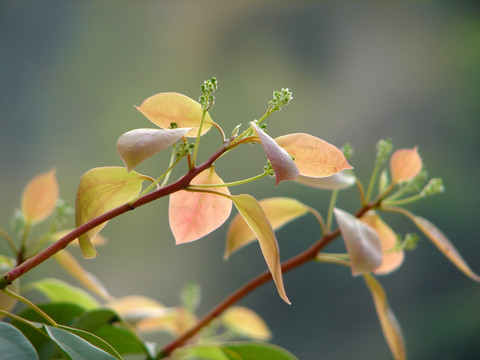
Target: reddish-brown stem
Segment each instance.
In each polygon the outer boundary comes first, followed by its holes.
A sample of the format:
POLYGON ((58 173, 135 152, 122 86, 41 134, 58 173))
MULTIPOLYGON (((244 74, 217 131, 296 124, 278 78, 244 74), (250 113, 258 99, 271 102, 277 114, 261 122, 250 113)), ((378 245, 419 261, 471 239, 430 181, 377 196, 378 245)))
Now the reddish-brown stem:
POLYGON ((127 203, 109 211, 83 224, 41 252, 4 274, 0 279, 0 289, 3 289, 13 281, 48 259, 56 253, 64 248, 71 242, 83 234, 95 227, 124 213, 134 209, 138 207, 175 192, 186 188, 194 177, 204 170, 210 167, 225 151, 229 141, 227 141, 207 160, 202 164, 190 170, 182 177, 175 182, 169 185, 147 194, 143 196, 131 205, 127 203))
MULTIPOLYGON (((157 359, 161 359, 167 357, 176 349, 183 345, 216 318, 225 310, 262 285, 273 279, 270 272, 266 271, 253 279, 235 291, 222 301, 201 319, 189 330, 164 347, 158 354, 157 359)), ((283 274, 316 258, 317 254, 340 234, 339 228, 326 234, 308 249, 282 263, 281 268, 283 274)), ((377 201, 365 205, 354 215, 359 218, 370 210, 380 206, 381 201, 377 201)))

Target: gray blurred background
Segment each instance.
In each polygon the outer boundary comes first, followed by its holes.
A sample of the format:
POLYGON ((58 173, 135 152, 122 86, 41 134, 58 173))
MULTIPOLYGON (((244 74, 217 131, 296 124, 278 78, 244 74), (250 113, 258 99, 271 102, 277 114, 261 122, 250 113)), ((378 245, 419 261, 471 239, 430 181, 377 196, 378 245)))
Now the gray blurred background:
MULTIPOLYGON (((211 117, 229 133, 239 122, 245 124, 263 114, 273 91, 288 86, 294 93, 294 101, 269 121, 269 132, 273 137, 292 132, 307 132, 340 146, 349 141, 356 151, 351 163, 365 183, 372 168, 375 144, 379 138, 392 137, 397 148, 417 145, 430 175, 443 177, 447 193, 408 207, 440 226, 476 272, 480 272, 480 246, 478 234, 479 179, 480 7, 469 3, 437 2, 379 3, 258 1, 254 2, 200 1, 0 1, 0 217, 0 227, 8 229, 14 206, 18 208, 21 191, 31 176, 56 167, 62 198, 73 205, 79 176, 92 167, 122 164, 114 146, 119 135, 134 128, 154 126, 132 107, 157 92, 178 91, 197 100, 201 81, 216 75, 220 85, 211 117)), ((225 263, 222 259, 227 225, 200 241, 176 247, 168 225, 167 198, 112 221, 103 232, 110 242, 99 250, 99 258, 81 263, 100 278, 115 297, 141 293, 170 306, 177 305, 180 290, 187 281, 196 280, 203 288, 201 315, 242 284, 266 268, 256 243, 242 250, 225 263)), ((271 283, 240 302, 261 314, 274 332, 273 342, 286 348, 302 359, 390 359, 369 292, 361 278, 352 278, 349 270, 331 265, 310 264, 285 275, 285 285, 293 306, 282 303, 271 283)), ((408 254, 404 266, 392 275, 380 278, 402 327, 411 359, 475 359, 480 351, 480 286, 464 276, 424 238, 415 252, 408 254)), ((286 182, 275 188, 273 178, 255 184, 231 189, 234 194, 249 192, 258 199, 270 196, 293 196, 325 213, 330 194, 286 182)), ((218 161, 217 172, 226 182, 258 174, 266 160, 259 147, 248 147, 218 161)), ((308 247, 320 234, 313 218, 306 217, 279 231, 278 238, 283 260, 308 247)), ((137 171, 154 176, 159 175, 167 164, 167 153, 141 164, 137 171)), ((358 197, 354 189, 341 192, 338 206, 353 213, 358 207, 358 197)), ((40 265, 40 273, 26 274, 24 282, 48 274, 68 279, 53 262, 40 265)), ((213 131, 202 141, 202 159, 219 146, 219 136, 213 131)), ((397 217, 385 216, 396 232, 414 231, 410 224, 397 217)), ((330 250, 343 251, 339 241, 330 250)), ((154 335, 153 340, 166 341, 164 337, 154 335)))

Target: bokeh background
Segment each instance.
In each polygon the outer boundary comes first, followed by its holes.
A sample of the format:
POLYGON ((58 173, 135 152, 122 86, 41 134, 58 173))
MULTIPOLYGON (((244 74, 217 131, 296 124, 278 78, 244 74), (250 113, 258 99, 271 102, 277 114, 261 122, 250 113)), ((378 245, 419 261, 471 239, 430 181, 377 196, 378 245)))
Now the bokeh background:
MULTIPOLYGON (((92 167, 122 164, 114 146, 119 135, 131 129, 153 126, 132 107, 157 92, 176 91, 197 99, 202 81, 216 75, 220 85, 211 117, 229 133, 237 125, 262 116, 273 91, 287 86, 294 92, 294 101, 269 121, 269 134, 277 136, 291 132, 307 132, 340 146, 349 141, 356 151, 351 162, 366 183, 373 164, 375 143, 381 138, 392 137, 397 148, 417 145, 430 175, 443 177, 447 193, 410 206, 410 210, 431 220, 446 233, 476 272, 480 272, 480 245, 478 233, 479 186, 480 46, 480 7, 472 2, 354 2, 214 1, 0 1, 0 227, 7 229, 25 183, 37 173, 56 167, 62 198, 73 205, 79 176, 92 167)), ((176 247, 168 226, 167 199, 163 199, 111 222, 103 232, 109 240, 97 259, 81 262, 100 278, 115 296, 142 294, 172 306, 178 303, 178 294, 185 283, 193 279, 202 286, 201 314, 266 267, 257 245, 248 246, 225 263, 222 259, 226 226, 196 243, 176 247)), ((349 270, 331 265, 310 264, 285 275, 286 290, 294 305, 283 304, 271 283, 240 302, 261 314, 274 332, 273 342, 290 350, 301 359, 390 359, 368 290, 361 278, 352 278, 349 270)), ((424 238, 415 252, 409 253, 403 267, 392 275, 380 278, 402 327, 411 359, 475 359, 480 351, 480 286, 462 275, 424 238)), ((273 178, 255 184, 232 189, 234 193, 250 192, 257 198, 285 195, 294 197, 325 212, 330 194, 286 182, 275 188, 273 178)), ((266 160, 259 147, 248 147, 217 163, 218 172, 227 182, 259 173, 266 160)), ((320 234, 314 220, 307 217, 279 231, 278 238, 283 260, 309 246, 320 234)), ((154 176, 160 174, 169 160, 162 154, 139 167, 139 171, 154 176)), ((24 282, 49 274, 68 279, 54 263, 41 264, 38 273, 26 274, 24 282)), ((353 212, 359 206, 355 189, 341 192, 338 206, 353 212)), ((218 136, 212 131, 200 146, 204 157, 218 146, 218 136)), ((414 230, 406 220, 386 216, 395 231, 403 233, 414 230)), ((339 242, 331 250, 343 251, 339 242)), ((6 245, 0 244, 1 252, 8 252, 6 245)))

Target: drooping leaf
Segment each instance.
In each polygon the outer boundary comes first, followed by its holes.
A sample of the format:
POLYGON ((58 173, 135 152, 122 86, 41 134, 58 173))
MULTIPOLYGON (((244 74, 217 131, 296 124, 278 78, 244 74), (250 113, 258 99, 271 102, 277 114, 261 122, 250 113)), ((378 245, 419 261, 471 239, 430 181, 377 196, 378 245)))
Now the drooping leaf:
POLYGON ((134 324, 146 317, 162 315, 169 309, 157 301, 147 297, 134 295, 136 296, 129 296, 116 299, 106 304, 107 307, 116 311, 123 319, 129 323, 134 324))
POLYGON ((343 171, 327 177, 312 177, 300 175, 294 181, 304 185, 316 188, 328 190, 338 190, 345 189, 349 187, 355 183, 356 177, 352 174, 343 171))
POLYGON ((191 345, 180 348, 173 352, 171 359, 174 360, 298 360, 295 356, 286 350, 272 344, 257 342, 230 342, 219 344, 199 344, 191 345))
MULTIPOLYGON (((202 107, 199 103, 188 97, 182 94, 171 92, 167 92, 154 95, 146 99, 137 109, 152 122, 163 129, 169 129, 172 123, 176 123, 179 128, 193 128, 185 135, 188 137, 196 137, 201 121, 203 112, 202 107)), ((201 135, 204 135, 211 128, 213 121, 207 111, 205 117, 201 135)))
POLYGON ((281 181, 294 179, 300 175, 300 173, 292 158, 285 149, 281 147, 255 123, 251 121, 251 125, 257 136, 259 138, 267 156, 271 163, 275 173, 276 181, 277 186, 281 181))
MULTIPOLYGON (((306 214, 310 210, 307 206, 295 199, 283 197, 274 197, 276 198, 271 198, 260 200, 259 203, 263 210, 274 231, 280 228, 286 224, 306 214)), ((240 214, 237 214, 234 218, 229 227, 224 258, 227 259, 233 252, 255 240, 256 236, 240 214)))
POLYGON ((52 302, 65 302, 79 305, 80 306, 87 310, 99 307, 99 303, 89 294, 82 289, 71 285, 61 280, 50 278, 47 278, 31 282, 25 286, 25 290, 35 289, 40 292, 52 302))
POLYGON ((405 344, 400 326, 395 316, 389 306, 384 289, 378 281, 370 274, 364 274, 365 281, 372 295, 374 302, 377 314, 379 318, 383 333, 395 360, 404 360, 407 358, 405 344))
POLYGON ((417 147, 410 149, 400 149, 394 152, 391 157, 390 162, 390 168, 393 182, 398 183, 411 179, 418 175, 422 168, 422 160, 419 154, 418 155, 417 147))
POLYGON ((352 274, 357 275, 370 272, 379 267, 382 263, 382 251, 380 239, 374 229, 362 222, 352 215, 335 207, 334 213, 351 260, 352 268, 352 274))
POLYGON ((37 353, 32 345, 22 332, 15 327, 8 323, 4 322, 0 322, 0 342, 1 356, 0 356, 2 360, 38 360, 38 356, 37 353))
POLYGON ((404 251, 401 249, 397 251, 392 251, 396 243, 397 239, 396 235, 390 227, 374 212, 371 212, 364 216, 360 220, 373 228, 377 233, 380 239, 383 253, 382 259, 383 259, 382 265, 374 270, 374 274, 380 274, 384 275, 390 273, 398 268, 402 265, 404 258, 404 251))
POLYGON ((53 256, 56 261, 69 273, 78 281, 89 290, 102 298, 107 300, 111 299, 111 297, 104 285, 92 274, 84 269, 76 259, 67 250, 63 250, 58 252, 53 256))
MULTIPOLYGON (((107 240, 105 237, 98 233, 91 239, 90 240, 93 246, 101 246, 105 244, 106 244, 107 240)), ((51 240, 54 242, 59 240, 74 230, 72 229, 65 229, 67 230, 62 230, 55 233, 51 236, 51 240)), ((68 246, 79 246, 78 239, 75 239, 75 240, 69 243, 68 246)))
POLYGON ((164 130, 156 129, 138 129, 132 130, 120 136, 117 142, 117 150, 127 169, 129 171, 148 158, 165 149, 172 145, 178 140, 182 138, 192 128, 177 128, 173 129, 164 130))
POLYGON ((267 325, 261 317, 251 309, 240 306, 233 306, 229 308, 222 314, 220 319, 222 324, 237 334, 250 339, 268 341, 272 335, 267 325))
POLYGON ((346 159, 342 151, 333 145, 321 139, 311 135, 303 133, 294 133, 275 138, 276 143, 288 152, 294 159, 295 163, 300 171, 300 175, 312 177, 325 177, 333 175, 343 170, 352 168, 346 159))
POLYGON ((61 328, 43 325, 43 329, 45 333, 55 344, 65 358, 73 360, 89 360, 93 359, 100 360, 116 360, 116 358, 103 350, 97 347, 80 337, 66 330, 61 328))
POLYGON ((55 208, 59 193, 58 185, 55 174, 56 173, 55 169, 51 170, 51 171, 39 174, 29 181, 22 194, 21 207, 24 216, 27 222, 32 223, 37 223, 42 221, 52 214, 55 208))
POLYGON ((435 246, 461 271, 466 275, 475 281, 480 282, 480 276, 473 272, 469 266, 458 251, 441 230, 425 218, 413 214, 402 208, 400 213, 401 213, 408 217, 422 232, 426 237, 430 239, 435 246))
MULTIPOLYGON (((193 241, 199 239, 220 227, 228 218, 231 212, 232 203, 227 197, 210 193, 196 192, 181 190, 170 195, 169 206, 169 224, 177 244, 181 244, 193 241)), ((219 184, 224 184, 223 180, 217 175, 213 167, 204 171, 194 178, 190 184, 194 185, 219 184)), ((230 195, 229 187, 216 187, 214 188, 206 188, 226 195, 230 195)))
POLYGON ((247 194, 230 196, 239 212, 243 218, 255 235, 259 242, 262 253, 266 261, 280 296, 284 301, 290 304, 284 288, 280 260, 278 244, 273 230, 264 211, 255 198, 247 194))
MULTIPOLYGON (((142 182, 145 180, 154 181, 150 178, 133 171, 129 172, 123 167, 100 167, 89 170, 81 177, 77 192, 76 201, 76 223, 77 227, 117 207, 135 199, 142 189, 142 182)), ((83 255, 88 258, 96 256, 96 251, 90 241, 106 224, 106 222, 85 233, 79 237, 79 244, 83 255)))
MULTIPOLYGON (((96 335, 81 329, 75 328, 59 325, 58 328, 66 331, 86 341, 92 345, 100 349, 109 354, 118 360, 122 360, 121 356, 113 346, 100 337, 96 335)), ((111 327, 113 326, 108 326, 111 327)))

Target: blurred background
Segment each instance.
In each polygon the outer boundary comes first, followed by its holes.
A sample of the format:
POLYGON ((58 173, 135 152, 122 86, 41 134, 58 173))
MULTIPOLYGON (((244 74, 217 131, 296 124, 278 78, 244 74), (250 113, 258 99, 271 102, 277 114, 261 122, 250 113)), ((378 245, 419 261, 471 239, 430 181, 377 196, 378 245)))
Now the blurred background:
MULTIPOLYGON (((391 136, 397 148, 418 146, 426 168, 432 177, 443 177, 446 193, 410 206, 410 210, 431 220, 445 232, 475 271, 480 272, 480 243, 478 238, 480 94, 480 6, 467 2, 354 3, 261 1, 251 2, 193 1, 0 1, 0 228, 9 228, 14 207, 19 207, 21 191, 31 176, 55 167, 63 199, 74 206, 76 187, 82 174, 94 166, 123 165, 115 150, 116 139, 126 130, 154 126, 133 107, 157 92, 176 91, 197 99, 202 81, 215 75, 220 83, 211 117, 229 134, 238 123, 245 124, 263 114, 273 91, 287 86, 293 91, 294 101, 269 121, 269 133, 274 137, 293 132, 308 132, 340 147, 349 141, 356 150, 351 162, 360 178, 366 183, 373 165, 376 141, 391 136)), ((110 242, 99 250, 98 258, 81 263, 105 283, 114 297, 141 293, 170 306, 176 305, 182 286, 192 279, 202 286, 201 314, 266 267, 256 243, 238 252, 227 263, 222 260, 227 225, 197 242, 176 247, 169 229, 166 198, 110 222, 103 232, 110 242)), ((285 284, 292 306, 284 304, 271 283, 250 295, 240 303, 255 310, 266 320, 274 334, 273 342, 288 349, 301 359, 390 359, 369 292, 361 278, 353 278, 347 269, 332 265, 310 264, 284 275, 285 284)), ((480 286, 463 275, 424 237, 415 251, 408 254, 403 267, 391 275, 380 279, 403 329, 411 359, 475 359, 480 351, 480 286)), ((325 213, 330 193, 283 182, 277 189, 272 178, 257 183, 232 189, 235 194, 249 192, 258 199, 273 196, 293 196, 325 213)), ((218 162, 218 173, 226 182, 259 174, 266 160, 259 146, 243 148, 218 162)), ((320 234, 313 218, 306 217, 277 232, 283 260, 310 246, 320 234)), ((141 165, 137 171, 153 176, 160 175, 169 161, 163 153, 141 165)), ((47 275, 67 279, 58 266, 48 261, 37 272, 25 275, 24 282, 47 275)), ((360 205, 355 189, 341 191, 338 206, 353 213, 360 205)), ((205 158, 219 146, 219 136, 212 130, 202 143, 200 156, 205 158)), ((396 233, 415 231, 407 220, 385 216, 396 233)), ((339 240, 329 250, 342 252, 343 246, 339 240)), ((8 248, 1 243, 0 250, 8 254, 8 248)))

